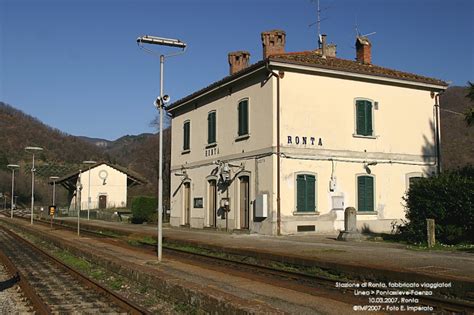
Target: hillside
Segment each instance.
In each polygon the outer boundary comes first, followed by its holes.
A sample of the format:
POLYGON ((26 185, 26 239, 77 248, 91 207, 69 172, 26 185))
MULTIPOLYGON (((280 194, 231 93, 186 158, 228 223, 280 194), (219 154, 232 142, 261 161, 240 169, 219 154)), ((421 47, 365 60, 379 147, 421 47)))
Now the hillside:
POLYGON ((474 164, 474 126, 468 127, 464 119, 463 113, 470 107, 474 105, 466 96, 468 92, 467 87, 461 87, 455 86, 447 89, 440 99, 441 131, 442 164, 444 169, 451 169, 463 166, 469 164, 474 164))
MULTIPOLYGON (((31 154, 23 150, 27 146, 38 146, 44 148, 42 152, 36 155, 37 184, 35 189, 37 202, 46 201, 50 198, 50 188, 47 184, 49 176, 61 176, 79 169, 83 160, 105 161, 125 167, 142 175, 149 181, 148 185, 135 187, 129 191, 129 196, 138 195, 154 195, 157 189, 158 141, 158 135, 148 134, 143 134, 136 136, 127 135, 114 141, 110 141, 98 138, 76 137, 50 127, 38 120, 7 104, 0 101, 0 192, 9 192, 11 185, 11 172, 6 168, 7 164, 20 164, 20 170, 16 176, 16 191, 19 203, 27 204, 30 197, 30 192, 31 179, 30 175, 31 163, 31 154)), ((169 178, 165 175, 169 172, 170 160, 170 129, 165 129, 164 134, 164 190, 166 195, 169 191, 169 178)), ((64 189, 58 189, 59 200, 64 202, 66 198, 64 189)))
POLYGON ((45 149, 38 156, 39 160, 57 163, 79 163, 85 160, 102 160, 106 157, 103 152, 95 146, 74 136, 69 135, 46 125, 38 120, 7 104, 0 102, 0 159, 6 160, 10 163, 16 163, 21 160, 28 160, 31 158, 30 154, 24 151, 25 146, 38 146, 45 149))

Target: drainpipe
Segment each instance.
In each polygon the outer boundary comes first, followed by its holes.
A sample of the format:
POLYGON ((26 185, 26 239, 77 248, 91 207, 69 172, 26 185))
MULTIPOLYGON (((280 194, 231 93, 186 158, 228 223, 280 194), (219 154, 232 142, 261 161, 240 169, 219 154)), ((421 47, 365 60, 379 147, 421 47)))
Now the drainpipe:
POLYGON ((277 172, 277 235, 280 236, 281 234, 281 208, 280 177, 280 79, 280 75, 275 74, 269 67, 269 63, 267 59, 266 67, 267 71, 273 76, 277 78, 277 106, 276 110, 277 118, 277 172))
POLYGON ((436 148, 437 168, 437 172, 438 176, 440 174, 442 170, 441 165, 441 150, 440 145, 441 147, 440 140, 440 132, 439 111, 439 98, 442 93, 442 92, 435 94, 435 103, 434 107, 435 115, 435 138, 436 148))

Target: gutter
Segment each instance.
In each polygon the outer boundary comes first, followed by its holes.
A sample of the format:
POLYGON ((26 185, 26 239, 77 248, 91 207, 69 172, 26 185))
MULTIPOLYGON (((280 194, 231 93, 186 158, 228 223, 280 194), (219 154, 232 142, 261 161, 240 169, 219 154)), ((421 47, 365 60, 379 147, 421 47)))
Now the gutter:
POLYGON ((277 118, 277 144, 276 148, 277 162, 277 235, 280 236, 281 234, 281 194, 280 190, 281 185, 280 180, 281 175, 280 166, 280 161, 281 157, 280 150, 280 79, 280 75, 275 74, 269 67, 270 63, 267 59, 265 67, 271 76, 276 77, 277 81, 277 106, 276 110, 277 118))

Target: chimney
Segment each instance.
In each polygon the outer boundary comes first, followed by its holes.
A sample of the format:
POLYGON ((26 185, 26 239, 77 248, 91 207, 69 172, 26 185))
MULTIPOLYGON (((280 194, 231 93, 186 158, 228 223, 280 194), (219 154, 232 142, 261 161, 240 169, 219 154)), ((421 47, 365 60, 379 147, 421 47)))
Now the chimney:
POLYGON ((265 59, 272 55, 283 54, 285 53, 286 33, 282 30, 271 30, 273 31, 262 32, 261 37, 263 49, 263 59, 265 59))
POLYGON ((329 57, 336 57, 337 44, 327 44, 327 35, 322 33, 319 48, 315 50, 315 53, 320 55, 324 58, 329 57))
POLYGON ((362 36, 358 36, 356 40, 356 60, 361 63, 364 64, 371 64, 371 44, 368 38, 362 36))
POLYGON ((237 51, 235 52, 230 52, 228 55, 228 60, 230 67, 229 71, 231 75, 240 71, 248 67, 249 63, 250 55, 250 53, 246 51, 237 51))

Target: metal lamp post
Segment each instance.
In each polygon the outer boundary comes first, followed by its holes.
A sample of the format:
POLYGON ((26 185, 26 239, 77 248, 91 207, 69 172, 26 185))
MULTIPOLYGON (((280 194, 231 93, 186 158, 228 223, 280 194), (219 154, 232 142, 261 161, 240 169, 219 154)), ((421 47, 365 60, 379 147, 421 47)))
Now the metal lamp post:
POLYGON ((80 220, 81 202, 82 202, 81 197, 82 186, 81 181, 81 176, 82 170, 79 170, 78 180, 77 184, 76 193, 76 200, 77 220, 77 235, 80 236, 80 220))
POLYGON ((88 165, 88 192, 87 211, 87 220, 89 220, 90 216, 90 211, 91 199, 90 195, 91 185, 90 179, 91 179, 90 169, 91 171, 91 165, 93 165, 97 163, 96 161, 88 160, 89 161, 84 161, 81 163, 88 165))
POLYGON ((159 109, 159 147, 158 192, 158 224, 157 249, 158 261, 161 262, 162 256, 162 222, 163 206, 162 202, 163 196, 162 180, 163 146, 163 138, 162 134, 163 128, 163 114, 164 104, 169 101, 169 97, 163 93, 163 70, 165 57, 175 56, 184 52, 186 48, 186 44, 177 39, 173 39, 151 36, 148 35, 137 38, 137 42, 139 45, 144 44, 148 44, 173 47, 183 49, 183 51, 178 53, 168 55, 160 54, 160 95, 155 102, 155 106, 159 109))
POLYGON ((18 170, 20 166, 15 164, 9 164, 6 166, 12 170, 12 178, 11 191, 11 218, 13 218, 14 198, 14 193, 15 175, 15 171, 17 168, 18 170))
POLYGON ((35 147, 29 146, 25 148, 26 151, 32 153, 32 166, 31 170, 32 178, 32 185, 31 192, 32 190, 31 197, 31 223, 29 224, 33 224, 34 204, 34 188, 35 170, 36 172, 35 165, 35 152, 44 150, 40 147, 35 147))

